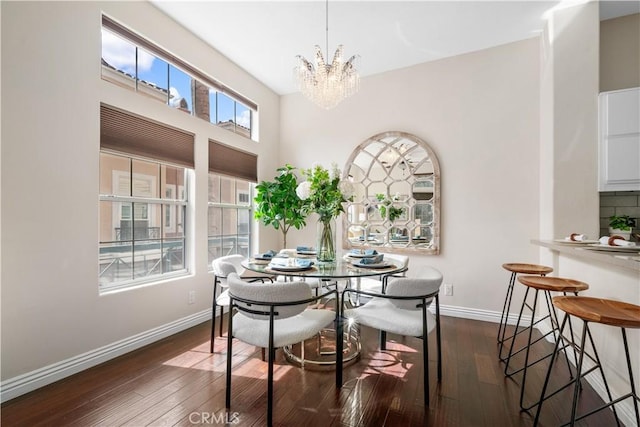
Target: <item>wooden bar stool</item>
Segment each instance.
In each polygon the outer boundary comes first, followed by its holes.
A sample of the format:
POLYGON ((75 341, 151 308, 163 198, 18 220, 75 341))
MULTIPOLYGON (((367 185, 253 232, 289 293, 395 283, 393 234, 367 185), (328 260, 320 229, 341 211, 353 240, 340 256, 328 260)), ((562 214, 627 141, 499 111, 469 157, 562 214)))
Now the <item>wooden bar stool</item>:
POLYGON ((517 331, 514 331, 514 335, 510 336, 505 339, 505 335, 508 317, 513 293, 513 290, 517 274, 539 275, 544 276, 552 272, 553 268, 542 265, 519 263, 506 263, 501 266, 511 273, 500 321, 498 332, 497 341, 499 345, 499 356, 501 361, 505 361, 502 358, 502 351, 505 340, 511 339, 515 336, 517 331))
MULTIPOLYGON (((561 333, 564 329, 568 318, 572 316, 583 319, 583 327, 580 344, 576 378, 552 393, 545 396, 551 372, 551 365, 546 376, 534 422, 534 427, 538 422, 543 402, 574 383, 574 391, 570 425, 574 426, 575 422, 611 406, 619 426, 620 424, 614 405, 630 397, 633 401, 636 420, 636 425, 640 425, 639 397, 635 387, 626 332, 626 328, 640 328, 640 306, 618 301, 589 297, 575 296, 559 296, 553 298, 553 305, 567 314, 562 322, 561 333), (603 324, 620 328, 623 340, 631 391, 613 401, 589 327, 590 322, 603 324), (580 386, 580 379, 596 369, 600 371, 606 390, 609 402, 581 416, 577 416, 576 411, 580 386), (585 355, 596 364, 583 373, 582 368, 585 355), (593 350, 593 355, 588 354, 585 347, 587 335, 593 350)), ((552 365, 560 342, 557 340, 551 363, 552 365)))
MULTIPOLYGON (((530 350, 533 345, 552 334, 555 342, 563 342, 566 338, 561 334, 560 327, 552 301, 551 292, 572 293, 576 295, 580 292, 588 289, 589 285, 583 282, 566 278, 538 276, 519 276, 518 281, 527 287, 520 310, 516 328, 518 330, 525 306, 531 310, 531 322, 523 331, 528 331, 528 339, 526 344, 518 350, 514 351, 516 336, 512 339, 505 366, 505 376, 510 377, 518 372, 523 372, 521 385, 520 406, 522 410, 529 410, 538 404, 537 400, 530 406, 524 406, 524 398, 527 375, 527 369, 532 366, 550 357, 554 353, 546 355, 534 361, 529 361, 530 350), (533 341, 533 334, 534 326, 547 319, 551 320, 551 330, 533 341), (548 313, 536 321, 535 316, 538 299, 538 294, 541 290, 544 295, 548 313), (524 365, 520 368, 509 372, 509 366, 512 356, 525 351, 524 365), (527 299, 530 289, 534 289, 533 306, 529 305, 527 299)), ((565 350, 564 353, 570 377, 573 378, 570 364, 565 350)), ((570 324, 571 337, 573 330, 570 324)), ((563 350, 568 346, 563 346, 563 350)))

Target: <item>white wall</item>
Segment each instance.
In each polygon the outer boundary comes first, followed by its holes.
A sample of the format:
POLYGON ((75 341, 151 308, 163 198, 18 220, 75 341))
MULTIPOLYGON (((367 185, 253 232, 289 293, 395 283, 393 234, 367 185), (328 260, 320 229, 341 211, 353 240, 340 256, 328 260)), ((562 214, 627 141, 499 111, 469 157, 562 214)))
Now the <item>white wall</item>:
POLYGON ((543 129, 540 143, 543 154, 540 165, 541 175, 541 213, 544 223, 541 232, 541 238, 552 239, 576 232, 595 237, 599 235, 599 199, 597 189, 598 96, 599 78, 599 18, 597 1, 557 11, 549 18, 542 42, 541 128, 543 129))
MULTIPOLYGON (((441 304, 482 311, 501 312, 508 276, 501 266, 504 262, 538 262, 538 253, 529 240, 538 235, 539 95, 539 41, 535 38, 490 49, 364 78, 359 93, 328 112, 323 111, 298 94, 284 96, 281 101, 281 161, 305 168, 318 161, 328 167, 333 160, 343 169, 345 161, 356 146, 374 134, 394 130, 412 133, 430 144, 439 158, 442 179, 441 234, 441 254, 437 256, 411 256, 409 276, 419 276, 423 266, 433 266, 443 271, 445 282, 454 284, 454 296, 441 298, 441 304)), ((313 226, 301 232, 290 232, 290 246, 313 242, 313 226)))
POLYGON ((186 317, 205 313, 211 306, 211 278, 207 271, 207 138, 213 138, 259 155, 259 180, 274 171, 278 164, 272 155, 279 140, 279 97, 146 2, 2 2, 2 213, 2 381, 16 377, 186 317), (98 200, 99 102, 105 102, 196 133, 196 187, 191 193, 197 208, 189 214, 196 227, 191 229, 192 245, 198 255, 191 263, 192 276, 104 296, 98 295, 98 200), (100 79, 101 19, 102 11, 256 102, 260 110, 260 143, 254 143, 152 100, 105 82, 100 79), (196 290, 196 304, 187 305, 187 293, 196 290))

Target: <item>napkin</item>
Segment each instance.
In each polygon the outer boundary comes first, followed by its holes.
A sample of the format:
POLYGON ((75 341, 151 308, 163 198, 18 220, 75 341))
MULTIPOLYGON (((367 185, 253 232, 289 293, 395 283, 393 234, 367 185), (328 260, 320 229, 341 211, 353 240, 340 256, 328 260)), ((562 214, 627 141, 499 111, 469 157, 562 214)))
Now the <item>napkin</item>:
POLYGON ((314 249, 313 247, 307 246, 297 246, 296 249, 297 252, 304 252, 313 251, 314 249))
POLYGON ((312 261, 308 259, 303 259, 297 258, 295 261, 297 266, 305 268, 310 267, 313 265, 313 261, 312 261))
POLYGON ((358 264, 364 265, 381 263, 383 260, 384 254, 378 254, 370 258, 364 258, 358 262, 360 263, 358 264))
POLYGON ((281 258, 277 257, 273 258, 269 265, 279 267, 296 267, 307 268, 313 266, 313 261, 308 259, 296 258, 281 258))
POLYGON ((619 236, 604 236, 599 239, 599 241, 601 245, 615 246, 635 246, 634 242, 627 241, 623 238, 619 236))
POLYGON ((571 233, 570 236, 564 238, 564 240, 569 241, 575 241, 579 242, 587 240, 588 238, 586 235, 582 234, 575 233, 571 233))
POLYGON ((272 250, 270 250, 264 253, 255 255, 256 258, 269 259, 273 258, 273 257, 278 253, 272 250))
POLYGON ((353 249, 349 252, 352 254, 357 255, 362 255, 371 256, 376 255, 379 253, 374 249, 368 249, 364 250, 358 249, 353 249))

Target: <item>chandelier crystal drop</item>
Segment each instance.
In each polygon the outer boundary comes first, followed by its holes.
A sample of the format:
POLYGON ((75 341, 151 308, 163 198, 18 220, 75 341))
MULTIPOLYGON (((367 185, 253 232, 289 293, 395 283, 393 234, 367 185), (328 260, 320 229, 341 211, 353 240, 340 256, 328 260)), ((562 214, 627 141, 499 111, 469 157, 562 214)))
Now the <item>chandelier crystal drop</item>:
MULTIPOLYGON (((331 109, 345 99, 358 92, 360 78, 355 65, 358 56, 354 55, 345 62, 343 58, 343 46, 339 44, 330 64, 325 62, 320 46, 315 45, 315 62, 309 61, 300 55, 297 56, 297 63, 294 69, 294 78, 298 88, 303 95, 319 106, 325 109, 331 109)), ((328 0, 326 4, 326 27, 327 61, 328 59, 328 0)))

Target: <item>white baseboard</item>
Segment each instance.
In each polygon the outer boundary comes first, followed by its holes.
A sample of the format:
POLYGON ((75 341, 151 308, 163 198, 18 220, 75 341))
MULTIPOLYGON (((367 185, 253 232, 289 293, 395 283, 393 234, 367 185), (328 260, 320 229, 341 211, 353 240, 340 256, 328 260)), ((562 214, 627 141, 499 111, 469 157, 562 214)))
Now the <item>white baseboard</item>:
MULTIPOLYGON (((440 308, 440 314, 446 316, 496 323, 500 322, 502 313, 501 312, 486 310, 454 306, 442 305, 441 303, 440 308)), ((507 324, 514 325, 517 323, 518 315, 517 313, 509 313, 507 320, 507 324)), ((522 325, 526 325, 530 324, 531 316, 523 314, 520 324, 522 325)), ((433 303, 429 308, 432 312, 435 310, 433 303)))
POLYGON ((9 379, 0 383, 0 401, 4 402, 94 366, 144 346, 211 319, 211 308, 197 313, 102 347, 9 379))

